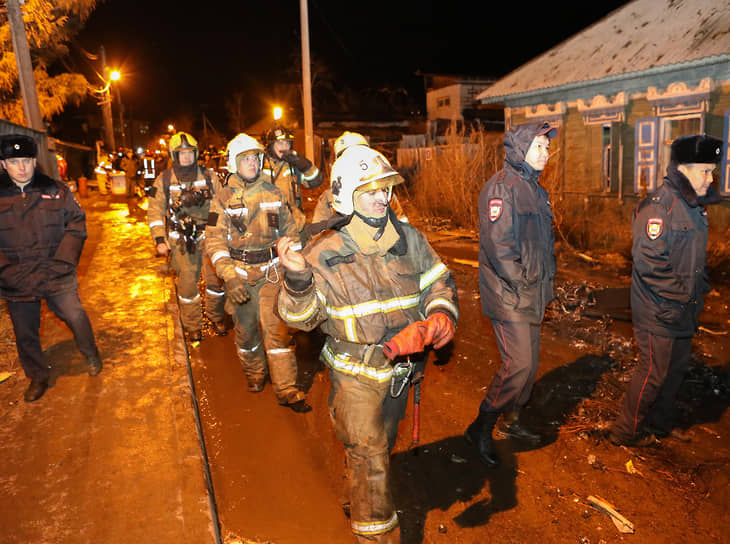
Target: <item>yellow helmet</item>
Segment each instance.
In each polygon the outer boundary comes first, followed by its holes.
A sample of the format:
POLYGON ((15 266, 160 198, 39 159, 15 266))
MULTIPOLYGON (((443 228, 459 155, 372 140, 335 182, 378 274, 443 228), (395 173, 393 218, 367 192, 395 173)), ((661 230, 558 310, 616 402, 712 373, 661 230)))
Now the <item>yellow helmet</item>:
POLYGON ((198 152, 197 141, 190 134, 183 132, 178 132, 172 136, 169 142, 169 150, 174 162, 179 162, 179 151, 186 149, 193 149, 196 162, 198 158, 198 152))
POLYGON ((333 145, 335 158, 339 157, 345 149, 355 145, 363 145, 368 146, 369 144, 366 138, 361 133, 345 131, 336 139, 333 145))

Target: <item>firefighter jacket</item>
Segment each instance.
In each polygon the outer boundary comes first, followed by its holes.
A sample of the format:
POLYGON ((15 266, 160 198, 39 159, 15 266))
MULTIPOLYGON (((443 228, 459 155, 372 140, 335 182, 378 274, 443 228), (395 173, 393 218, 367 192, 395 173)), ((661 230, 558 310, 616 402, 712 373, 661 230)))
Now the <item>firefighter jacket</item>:
POLYGON ((479 197, 479 283, 483 315, 499 321, 541 323, 546 306, 553 298, 553 282, 556 270, 552 224, 553 216, 547 192, 538 182, 539 174, 524 161, 525 155, 542 123, 527 125, 517 133, 508 132, 505 137, 505 166, 484 184, 479 197))
POLYGON ((286 201, 291 207, 300 210, 302 209, 302 201, 301 186, 310 189, 316 188, 321 185, 323 179, 320 170, 314 164, 302 157, 297 157, 300 161, 308 163, 310 165, 305 171, 301 171, 293 165, 285 161, 272 156, 273 155, 267 153, 264 173, 271 177, 272 183, 280 189, 286 201))
POLYGON ((14 183, 6 172, 0 173, 0 296, 5 300, 23 302, 36 301, 45 297, 77 289, 76 268, 87 236, 84 212, 65 183, 49 178, 36 169, 32 180, 22 190, 14 183))
POLYGON ((156 244, 169 238, 171 246, 180 248, 184 251, 192 249, 191 253, 195 251, 193 246, 203 240, 212 198, 220 189, 220 183, 215 172, 198 167, 198 179, 188 183, 180 182, 175 173, 174 168, 170 167, 162 172, 155 180, 148 193, 148 222, 152 238, 156 244))
POLYGON ((278 239, 282 236, 298 237, 297 229, 284 197, 279 189, 270 182, 268 176, 261 173, 253 183, 246 183, 236 174, 229 176, 228 183, 214 199, 212 204, 207 235, 206 250, 219 276, 226 282, 238 276, 254 285, 266 275, 270 266, 278 263, 275 246, 278 239))
MULTIPOLYGON (((688 337, 694 334, 698 326, 698 319, 703 307, 703 295, 710 290, 706 266, 706 250, 708 239, 708 222, 706 213, 688 179, 676 169, 676 165, 670 164, 662 185, 638 205, 632 218, 633 245, 632 249, 633 263, 631 291, 632 318, 634 326, 661 336, 678 337, 688 337)), ((709 197, 716 195, 714 188, 710 187, 709 197)))
POLYGON ((399 239, 384 256, 363 254, 346 229, 328 231, 302 251, 310 269, 299 273, 286 271, 284 286, 280 291, 278 305, 280 316, 289 326, 307 331, 319 326, 328 337, 321 354, 323 361, 333 369, 352 375, 358 375, 381 382, 389 382, 393 371, 390 365, 368 365, 368 348, 374 348, 382 359, 382 344, 410 324, 437 312, 444 312, 455 323, 458 317, 458 302, 453 276, 420 232, 408 224, 399 223, 391 210, 390 219, 399 235, 399 239))

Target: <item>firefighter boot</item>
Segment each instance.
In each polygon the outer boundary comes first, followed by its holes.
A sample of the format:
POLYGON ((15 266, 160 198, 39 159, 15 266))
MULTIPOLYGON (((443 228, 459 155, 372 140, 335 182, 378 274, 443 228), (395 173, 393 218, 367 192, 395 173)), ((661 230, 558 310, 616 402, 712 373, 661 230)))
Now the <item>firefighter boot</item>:
POLYGON ((282 348, 274 348, 267 350, 267 356, 273 389, 277 397, 279 404, 290 408, 297 413, 305 413, 311 411, 311 407, 305 401, 305 394, 298 387, 296 383, 297 377, 297 365, 293 346, 282 348))
POLYGON ((485 413, 480 411, 478 416, 467 429, 465 433, 465 438, 468 443, 472 444, 476 451, 480 460, 488 467, 493 468, 499 466, 499 458, 497 454, 492 436, 492 432, 499 416, 499 413, 485 413))
POLYGON ((520 409, 514 409, 503 414, 502 418, 496 426, 495 435, 499 438, 503 439, 508 438, 513 438, 536 444, 540 443, 541 439, 541 435, 528 430, 520 423, 519 419, 520 409))
POLYGON ((267 373, 266 359, 260 344, 251 349, 238 348, 239 359, 245 374, 246 374, 249 392, 256 393, 263 391, 267 373))

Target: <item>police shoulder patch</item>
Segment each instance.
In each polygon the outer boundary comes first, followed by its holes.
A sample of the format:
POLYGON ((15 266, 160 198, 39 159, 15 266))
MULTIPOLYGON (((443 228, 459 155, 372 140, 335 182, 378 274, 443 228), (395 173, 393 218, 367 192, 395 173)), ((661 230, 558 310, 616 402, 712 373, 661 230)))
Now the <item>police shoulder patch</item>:
POLYGON ((497 221, 501 215, 503 210, 503 203, 502 199, 497 198, 489 200, 489 208, 488 212, 490 221, 493 222, 497 221))
POLYGON ((660 237, 663 231, 663 220, 660 218, 649 218, 647 222, 646 229, 647 235, 651 240, 655 240, 660 237))

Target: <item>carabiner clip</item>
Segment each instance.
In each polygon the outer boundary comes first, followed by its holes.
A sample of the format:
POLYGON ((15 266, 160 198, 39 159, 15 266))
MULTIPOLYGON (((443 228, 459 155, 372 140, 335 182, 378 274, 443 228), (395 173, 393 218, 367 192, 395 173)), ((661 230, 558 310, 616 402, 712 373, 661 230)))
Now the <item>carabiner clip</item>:
POLYGON ((411 378, 415 366, 410 362, 410 357, 407 357, 407 362, 398 362, 393 367, 393 373, 390 386, 390 393, 393 398, 396 398, 400 396, 406 387, 411 378), (402 375, 402 380, 399 386, 396 385, 396 380, 401 379, 402 375))
POLYGON ((275 262, 270 261, 266 269, 265 278, 267 282, 274 284, 278 284, 280 280, 280 275, 277 267, 275 262), (273 277, 275 275, 275 280, 270 279, 270 272, 273 267, 274 271, 273 277))

